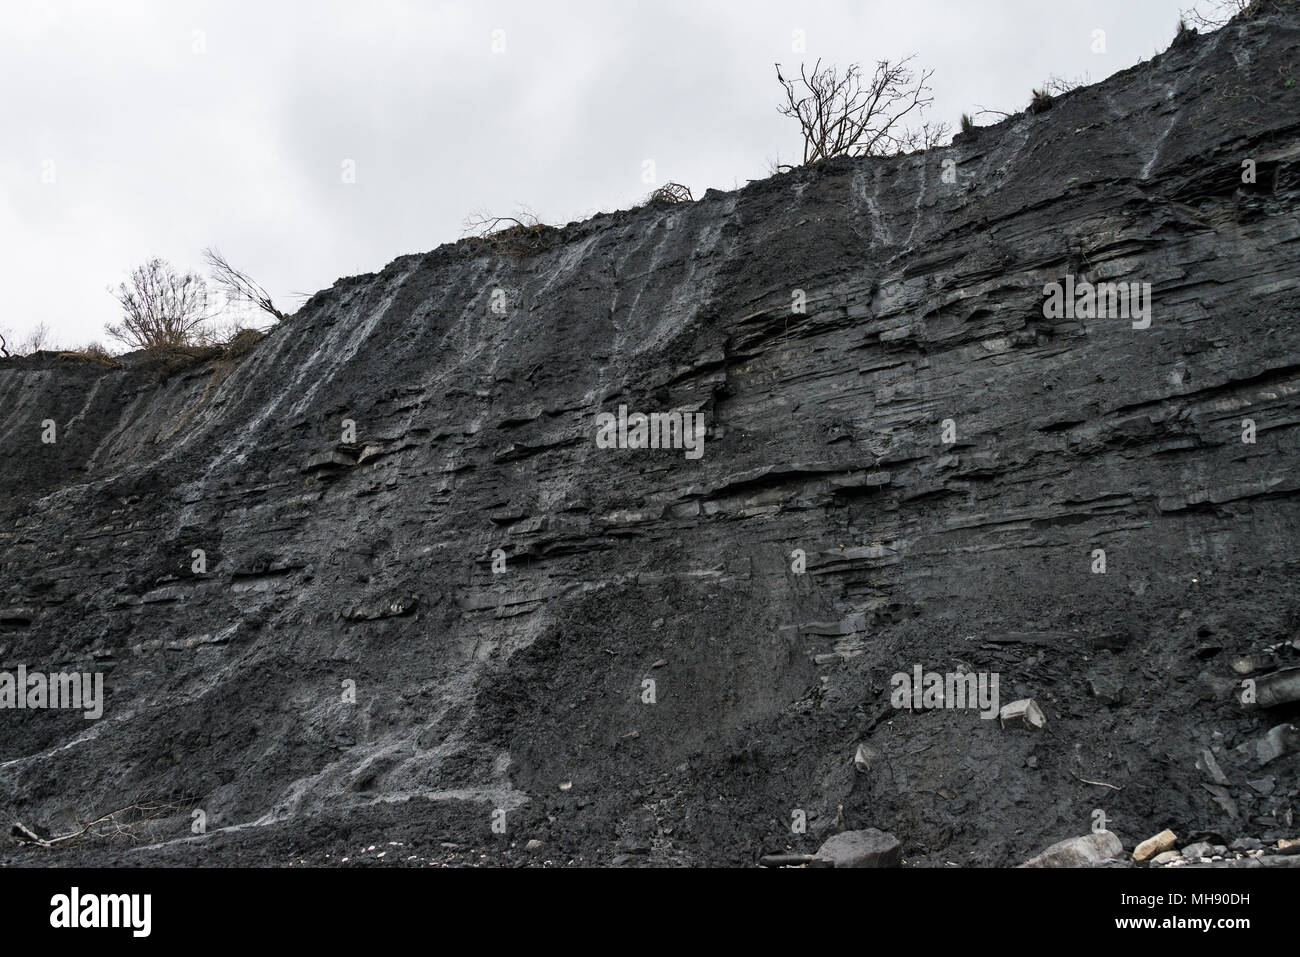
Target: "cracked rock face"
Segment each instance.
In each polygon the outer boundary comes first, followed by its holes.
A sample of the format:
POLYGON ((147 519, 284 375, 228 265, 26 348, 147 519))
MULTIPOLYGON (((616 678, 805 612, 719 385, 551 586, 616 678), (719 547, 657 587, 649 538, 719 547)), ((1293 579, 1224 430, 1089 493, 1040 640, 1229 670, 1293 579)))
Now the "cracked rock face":
POLYGON ((120 808, 160 807, 131 819, 142 846, 98 839, 0 850, 6 862, 327 863, 397 841, 389 862, 752 864, 764 853, 812 854, 834 832, 875 828, 898 835, 905 863, 1012 865, 1088 828, 1098 807, 1126 848, 1169 826, 1183 839, 1294 836, 1298 755, 1283 735, 1262 753, 1259 742, 1295 716, 1294 679, 1265 677, 1300 662, 1296 543, 1300 509, 1300 87, 1300 25, 1294 12, 1239 22, 1026 115, 958 137, 953 147, 889 159, 836 160, 684 204, 606 215, 559 230, 536 249, 501 256, 458 243, 324 290, 238 361, 197 364, 164 378, 135 361, 118 370, 43 356, 0 362, 1 670, 103 673, 103 717, 50 708, 0 710, 0 814, 55 835, 120 808), (1033 734, 1008 732, 972 708, 891 704, 891 677, 917 668, 942 675, 998 675, 1001 703, 1033 698, 1047 722, 1033 734), (703 414, 702 455, 671 443, 597 442, 599 415, 703 414), (1043 307, 1050 284, 1149 283, 1149 320, 1043 307), (1239 659, 1268 663, 1254 679, 1270 699, 1243 703, 1239 659), (880 758, 856 770, 859 745, 880 758))

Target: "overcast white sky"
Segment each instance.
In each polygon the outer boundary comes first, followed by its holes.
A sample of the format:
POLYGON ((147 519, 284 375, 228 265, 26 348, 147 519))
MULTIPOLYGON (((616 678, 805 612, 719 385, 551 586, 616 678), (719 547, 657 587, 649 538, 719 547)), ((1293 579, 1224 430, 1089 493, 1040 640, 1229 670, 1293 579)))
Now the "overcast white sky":
POLYGON ((21 335, 43 321, 63 346, 98 340, 118 309, 106 289, 151 255, 197 271, 204 246, 215 245, 281 299, 327 287, 338 277, 377 270, 401 254, 424 251, 462 236, 465 216, 477 207, 505 214, 522 204, 557 225, 632 204, 664 180, 686 183, 698 198, 708 188, 730 189, 766 175, 769 159, 796 160, 801 148, 797 127, 775 111, 781 96, 772 65, 817 60, 841 65, 917 53, 917 63, 935 68, 933 117, 953 124, 976 104, 1012 111, 1025 107, 1031 87, 1053 74, 1095 82, 1167 48, 1186 0, 660 0, 510 0, 452 3, 387 0, 186 0, 73 2, 2 0, 0 21, 0 327, 21 335), (655 185, 641 181, 646 159, 655 161, 655 185), (1094 30, 1105 30, 1105 53, 1093 53, 1094 30), (343 183, 346 160, 355 162, 355 183, 343 183), (806 36, 806 54, 792 51, 799 30, 806 36))

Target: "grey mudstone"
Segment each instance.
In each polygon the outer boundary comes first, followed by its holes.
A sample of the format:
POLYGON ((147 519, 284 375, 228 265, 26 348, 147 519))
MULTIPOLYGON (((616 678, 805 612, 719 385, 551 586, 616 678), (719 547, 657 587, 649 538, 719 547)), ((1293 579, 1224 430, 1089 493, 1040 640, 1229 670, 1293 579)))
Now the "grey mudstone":
POLYGON ((894 835, 874 828, 841 832, 828 839, 814 855, 817 860, 831 862, 835 868, 885 868, 898 866, 901 859, 901 844, 894 835))
POLYGON ((1109 859, 1120 858, 1123 853, 1123 847, 1118 837, 1110 831, 1101 831, 1057 842, 1024 863, 1021 867, 1038 868, 1088 867, 1109 859))

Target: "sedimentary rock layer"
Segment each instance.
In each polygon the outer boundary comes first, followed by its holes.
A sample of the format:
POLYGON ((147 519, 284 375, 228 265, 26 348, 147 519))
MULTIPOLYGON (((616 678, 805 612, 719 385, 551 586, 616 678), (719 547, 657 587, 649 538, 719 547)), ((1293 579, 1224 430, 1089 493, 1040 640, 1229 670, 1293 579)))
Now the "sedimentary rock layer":
POLYGON ((1087 829, 1098 807, 1126 847, 1172 824, 1181 836, 1285 836, 1297 798, 1295 753, 1262 758, 1257 743, 1295 714, 1294 704, 1244 705, 1233 656, 1259 656, 1263 674, 1295 662, 1300 610, 1293 591, 1300 512, 1300 108, 1300 27, 1294 14, 1261 17, 1180 41, 1156 59, 939 149, 898 158, 833 160, 689 203, 602 215, 509 251, 461 242, 321 291, 245 356, 163 373, 134 358, 119 369, 46 357, 0 362, 1 664, 105 674, 104 717, 46 710, 0 710, 0 814, 56 833, 123 807, 163 805, 134 851, 119 843, 5 850, 12 860, 325 863, 389 839, 403 844, 398 861, 754 863, 765 853, 811 854, 835 830, 878 828, 898 835, 908 862, 1013 864, 1087 829), (1032 697, 1047 721, 1039 730, 1006 729, 973 710, 892 708, 889 676, 923 670, 998 673, 1003 703, 1032 697), (704 414, 704 450, 600 448, 597 416, 629 410, 704 414), (1114 317, 1044 315, 1044 285, 1070 282, 1150 283, 1150 325, 1114 317))

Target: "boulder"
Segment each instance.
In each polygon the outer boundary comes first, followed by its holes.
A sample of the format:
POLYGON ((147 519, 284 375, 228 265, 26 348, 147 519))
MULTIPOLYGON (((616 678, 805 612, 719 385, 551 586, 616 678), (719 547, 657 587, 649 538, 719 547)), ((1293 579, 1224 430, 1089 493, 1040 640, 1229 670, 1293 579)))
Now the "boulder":
POLYGON ((1260 707, 1269 708, 1300 701, 1300 667, 1281 670, 1257 679, 1256 686, 1256 702, 1260 707))
POLYGON ((1122 857, 1123 847, 1118 837, 1110 831, 1103 830, 1079 837, 1070 838, 1054 844, 1020 866, 1030 868, 1088 867, 1105 860, 1122 857))
POLYGON ((1132 856, 1135 861, 1143 861, 1169 850, 1175 846, 1177 839, 1175 833, 1167 829, 1140 843, 1134 850, 1132 856))
POLYGON ((863 830, 845 831, 830 837, 819 849, 814 856, 814 861, 827 862, 835 868, 885 868, 898 866, 901 859, 901 844, 895 835, 873 828, 863 830))

